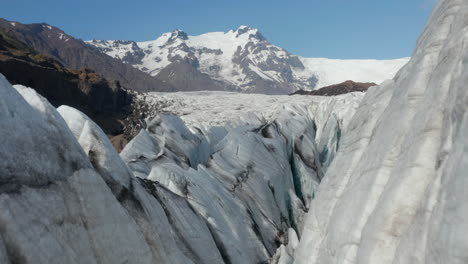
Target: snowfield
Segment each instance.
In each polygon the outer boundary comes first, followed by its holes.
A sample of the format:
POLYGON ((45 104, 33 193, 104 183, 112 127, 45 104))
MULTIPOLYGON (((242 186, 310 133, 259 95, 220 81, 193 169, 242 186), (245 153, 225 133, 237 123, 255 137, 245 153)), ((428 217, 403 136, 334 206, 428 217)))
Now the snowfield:
POLYGON ((408 62, 409 58, 403 58, 391 60, 345 60, 321 58, 310 58, 300 57, 301 62, 305 65, 305 70, 296 72, 297 75, 305 78, 312 75, 317 76, 318 81, 316 85, 317 88, 323 87, 340 83, 347 80, 352 80, 356 82, 372 82, 378 84, 380 84, 386 80, 392 79, 399 70, 408 62))

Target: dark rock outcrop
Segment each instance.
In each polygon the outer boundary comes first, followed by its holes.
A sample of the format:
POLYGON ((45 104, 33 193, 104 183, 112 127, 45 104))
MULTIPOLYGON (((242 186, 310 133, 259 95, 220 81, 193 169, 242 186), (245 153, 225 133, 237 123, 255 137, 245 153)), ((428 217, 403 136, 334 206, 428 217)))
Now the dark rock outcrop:
POLYGON ((33 88, 56 107, 63 105, 68 105, 77 109, 85 113, 101 126, 108 135, 117 135, 123 133, 123 126, 121 122, 129 113, 132 97, 127 91, 123 89, 118 81, 109 81, 105 79, 99 74, 89 69, 73 70, 68 69, 55 59, 40 54, 24 43, 18 40, 12 35, 0 30, 0 72, 13 84, 20 84, 33 88))
POLYGON ((367 89, 373 86, 374 86, 378 85, 374 83, 364 83, 356 82, 349 80, 342 83, 321 88, 317 90, 310 91, 300 90, 296 92, 291 94, 292 95, 298 94, 301 95, 306 95, 327 96, 331 96, 343 94, 353 92, 363 92, 367 91, 367 89))
POLYGON ((165 82, 170 84, 173 87, 177 87, 177 89, 169 90, 169 92, 184 91, 196 91, 200 90, 221 91, 226 90, 230 91, 234 90, 234 88, 220 82, 212 79, 206 74, 201 72, 194 66, 192 62, 186 59, 184 60, 176 60, 170 64, 158 73, 157 77, 165 82))

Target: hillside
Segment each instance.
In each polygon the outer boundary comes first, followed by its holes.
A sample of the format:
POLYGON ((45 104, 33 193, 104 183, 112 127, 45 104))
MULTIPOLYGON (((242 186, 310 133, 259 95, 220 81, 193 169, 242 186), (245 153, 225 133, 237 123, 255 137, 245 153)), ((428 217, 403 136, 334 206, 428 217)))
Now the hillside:
POLYGON ((75 70, 86 68, 99 72, 105 79, 119 81, 124 88, 139 91, 174 91, 175 88, 166 84, 162 81, 121 62, 102 53, 98 50, 90 46, 57 28, 44 23, 32 24, 24 24, 17 22, 10 21, 0 18, 0 30, 12 36, 43 55, 53 58, 66 67, 75 70))

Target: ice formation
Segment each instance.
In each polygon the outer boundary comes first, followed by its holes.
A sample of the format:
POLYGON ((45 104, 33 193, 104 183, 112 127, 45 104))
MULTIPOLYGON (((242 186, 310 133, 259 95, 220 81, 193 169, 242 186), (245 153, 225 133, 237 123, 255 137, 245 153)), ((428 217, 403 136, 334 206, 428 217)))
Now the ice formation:
POLYGON ((344 134, 337 155, 320 186, 307 217, 305 228, 295 255, 295 263, 452 263, 468 263, 468 244, 467 229, 468 205, 466 201, 468 162, 468 122, 468 106, 466 85, 468 76, 467 61, 467 52, 468 1, 446 0, 439 2, 423 34, 419 39, 415 53, 408 65, 401 70, 393 80, 369 90, 344 134))
MULTIPOLYGON (((303 216, 309 207, 315 191, 339 143, 338 131, 346 127, 363 94, 351 94, 335 97, 312 98, 308 101, 296 102, 298 97, 287 97, 273 109, 265 107, 254 113, 245 113, 233 118, 229 125, 219 127, 201 122, 199 128, 193 125, 189 129, 181 119, 171 114, 158 114, 148 121, 148 127, 130 142, 119 156, 106 136, 94 122, 78 110, 64 105, 55 110, 46 100, 31 89, 21 86, 12 87, 2 76, 0 80, 2 113, 1 124, 3 142, 1 150, 2 190, 0 197, 2 235, 0 245, 0 257, 4 263, 226 263, 256 263, 269 261, 276 253, 278 246, 295 240, 303 227, 303 216)), ((226 106, 224 119, 227 123, 232 111, 226 106)), ((201 115, 195 110, 192 122, 201 115)), ((259 96, 257 100, 268 100, 272 98, 259 96)), ((202 106, 201 101, 193 103, 202 106)))
POLYGON ((390 81, 369 90, 365 96, 355 93, 332 97, 238 95, 222 93, 150 94, 136 99, 145 104, 145 111, 161 110, 148 116, 147 126, 118 154, 100 128, 89 118, 71 107, 63 106, 56 109, 31 89, 21 86, 12 86, 0 75, 0 172, 0 263, 266 263, 468 263, 468 253, 466 188, 468 133, 467 53, 468 1, 443 0, 438 3, 410 62, 390 81))

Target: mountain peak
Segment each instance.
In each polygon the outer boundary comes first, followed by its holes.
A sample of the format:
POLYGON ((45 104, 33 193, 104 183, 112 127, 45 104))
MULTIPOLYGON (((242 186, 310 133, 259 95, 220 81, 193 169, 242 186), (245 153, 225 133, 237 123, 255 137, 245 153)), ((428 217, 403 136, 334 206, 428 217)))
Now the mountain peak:
POLYGON ((53 30, 53 27, 50 25, 46 23, 42 23, 38 24, 45 30, 45 29, 52 30, 53 30))
POLYGON ((258 31, 258 29, 254 29, 249 26, 245 25, 241 25, 236 31, 238 34, 239 35, 243 34, 250 31, 258 31))
POLYGON ((238 37, 244 34, 248 33, 250 38, 255 38, 261 41, 266 39, 264 37, 259 30, 255 28, 251 28, 250 26, 242 25, 236 30, 237 34, 236 37, 238 37))
POLYGON ((188 38, 188 34, 182 30, 178 29, 176 29, 170 33, 172 34, 168 40, 170 42, 175 41, 177 39, 187 40, 188 38))
POLYGON ((251 29, 253 29, 249 26, 245 25, 240 25, 242 26, 239 26, 238 30, 251 29))

